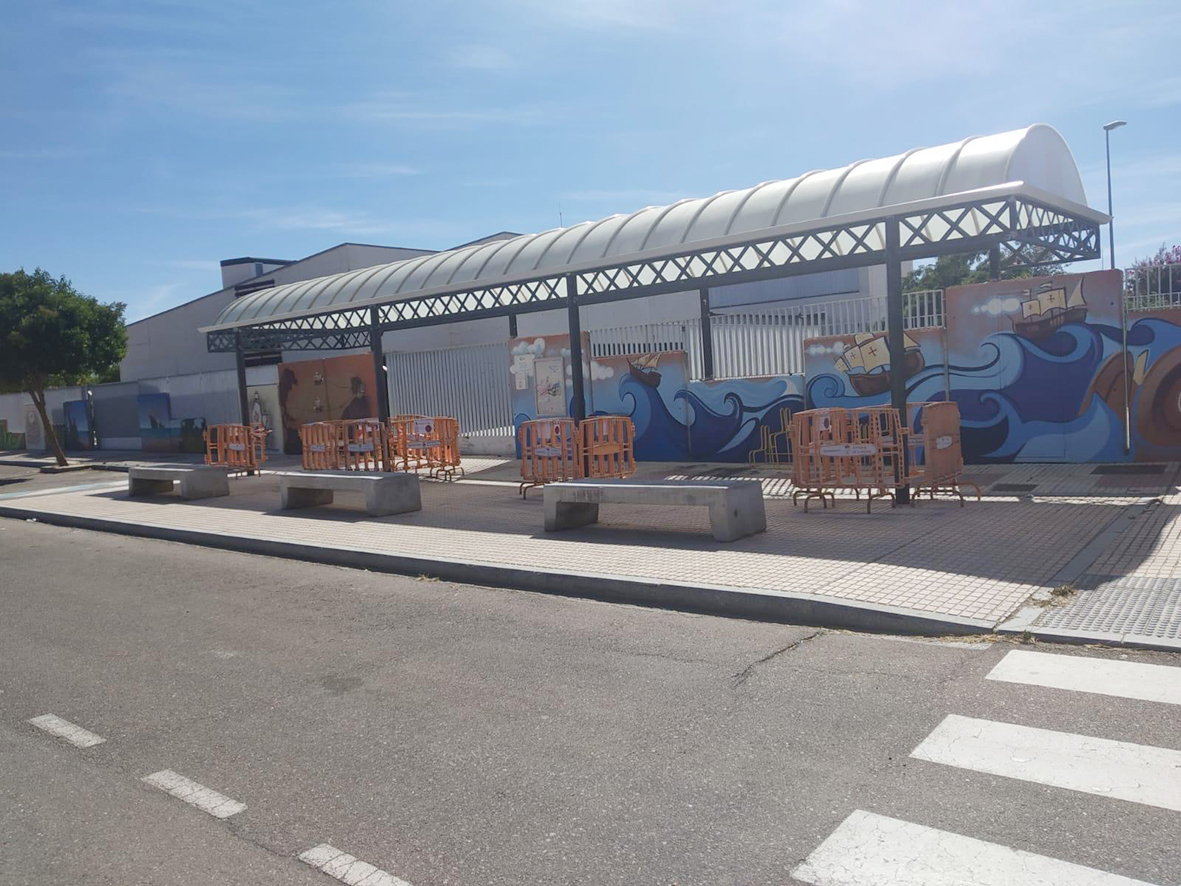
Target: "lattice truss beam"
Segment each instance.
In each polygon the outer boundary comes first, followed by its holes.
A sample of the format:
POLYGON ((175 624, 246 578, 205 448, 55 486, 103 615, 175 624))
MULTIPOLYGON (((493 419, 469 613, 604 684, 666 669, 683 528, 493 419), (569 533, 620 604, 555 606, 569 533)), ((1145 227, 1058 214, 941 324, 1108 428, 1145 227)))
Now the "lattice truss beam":
MULTIPOLYGON (((579 299, 641 297, 645 295, 828 270, 885 263, 886 218, 805 232, 767 237, 748 242, 585 271, 566 277, 548 277, 445 294, 409 298, 376 306, 378 328, 383 331, 563 307, 572 284, 579 299)), ((900 260, 914 260, 948 253, 981 252, 998 246, 1003 267, 1030 267, 1099 257, 1099 225, 1023 198, 995 198, 897 217, 900 230, 900 260)), ((336 312, 239 328, 243 349, 327 350, 360 348, 369 345, 370 309, 345 309, 336 312)), ((234 352, 237 338, 233 330, 208 333, 208 349, 234 352)))

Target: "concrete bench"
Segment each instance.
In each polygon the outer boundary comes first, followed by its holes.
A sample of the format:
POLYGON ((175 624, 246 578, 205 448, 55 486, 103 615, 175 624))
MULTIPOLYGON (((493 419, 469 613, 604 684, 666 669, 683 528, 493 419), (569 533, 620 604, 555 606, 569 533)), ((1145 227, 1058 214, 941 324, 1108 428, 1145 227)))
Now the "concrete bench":
POLYGON ((228 472, 225 467, 214 465, 139 465, 129 467, 129 497, 167 493, 172 491, 175 483, 179 483, 179 497, 189 500, 229 495, 228 472))
POLYGON ((600 504, 621 504, 695 506, 708 506, 713 537, 718 541, 727 542, 764 531, 767 526, 761 484, 752 480, 725 481, 611 480, 588 479, 548 484, 544 488, 545 531, 556 531, 596 523, 600 504))
POLYGON ((315 472, 277 472, 280 479, 281 509, 295 509, 330 504, 334 501, 334 492, 364 492, 366 499, 366 511, 371 516, 384 516, 422 510, 418 475, 405 473, 315 472))

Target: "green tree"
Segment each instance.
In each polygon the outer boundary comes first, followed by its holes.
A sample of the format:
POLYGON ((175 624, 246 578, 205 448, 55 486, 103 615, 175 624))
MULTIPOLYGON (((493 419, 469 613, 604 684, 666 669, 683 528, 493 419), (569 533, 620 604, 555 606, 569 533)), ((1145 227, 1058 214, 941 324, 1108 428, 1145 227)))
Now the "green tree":
POLYGON ((96 377, 107 377, 126 352, 127 340, 123 317, 125 305, 121 303, 105 304, 77 292, 66 277, 55 279, 39 267, 31 275, 23 270, 0 274, 0 386, 29 392, 37 410, 58 464, 65 467, 67 460, 57 439, 46 408, 45 391, 50 386, 84 383, 96 377))
MULTIPOLYGON (((944 289, 954 286, 990 281, 988 253, 968 253, 941 256, 934 262, 920 267, 903 278, 903 292, 944 289)), ((1061 265, 1045 265, 1035 268, 1001 268, 1001 279, 1014 279, 1063 273, 1061 265)))

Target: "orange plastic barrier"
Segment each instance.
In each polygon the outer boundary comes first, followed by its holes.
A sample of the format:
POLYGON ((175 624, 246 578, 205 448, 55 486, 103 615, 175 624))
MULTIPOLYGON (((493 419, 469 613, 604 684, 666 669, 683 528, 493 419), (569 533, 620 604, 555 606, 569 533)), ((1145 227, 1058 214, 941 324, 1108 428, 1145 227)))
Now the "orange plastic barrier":
POLYGON ((827 508, 827 498, 835 502, 836 489, 852 489, 859 500, 862 492, 867 492, 867 513, 877 497, 895 499, 895 488, 905 482, 904 453, 906 444, 898 412, 890 407, 864 407, 855 409, 833 408, 798 412, 793 420, 793 483, 797 487, 793 495, 793 504, 803 495, 805 510, 811 498, 819 498, 827 508))
POLYGON ((457 473, 463 475, 459 447, 460 428, 457 419, 450 417, 426 417, 414 415, 398 415, 389 420, 389 432, 390 469, 417 472, 425 468, 433 478, 452 480, 457 473))
POLYGON ((339 425, 338 431, 340 468, 350 471, 371 472, 390 471, 386 427, 378 420, 362 420, 335 423, 339 425))
POLYGON ((937 493, 945 492, 957 496, 962 507, 964 503, 962 487, 971 486, 976 492, 977 501, 981 498, 978 484, 963 481, 962 476, 964 467, 961 443, 961 430, 958 404, 948 401, 911 404, 922 429, 921 436, 912 432, 910 440, 910 477, 917 494, 926 488, 932 500, 937 493))
POLYGON ((302 466, 304 470, 335 470, 341 467, 343 460, 343 441, 340 424, 333 422, 317 422, 302 425, 299 432, 302 448, 302 466))
POLYGON ((613 477, 624 478, 635 472, 634 446, 634 424, 629 417, 609 415, 589 418, 580 423, 581 451, 585 478, 613 477))
POLYGON ((266 461, 265 444, 268 432, 264 426, 251 427, 237 424, 210 425, 203 434, 206 445, 205 463, 226 466, 236 470, 256 471, 260 464, 266 461))
POLYGON ((439 416, 434 418, 436 434, 440 444, 432 453, 435 459, 430 466, 430 476, 449 480, 454 479, 457 472, 462 477, 465 473, 461 461, 459 444, 460 428, 458 420, 452 417, 439 416))
POLYGON ((547 483, 577 479, 582 476, 581 436, 578 432, 578 425, 571 419, 545 419, 522 422, 518 432, 521 454, 521 481, 519 485, 519 493, 525 498, 529 489, 542 486, 547 483))

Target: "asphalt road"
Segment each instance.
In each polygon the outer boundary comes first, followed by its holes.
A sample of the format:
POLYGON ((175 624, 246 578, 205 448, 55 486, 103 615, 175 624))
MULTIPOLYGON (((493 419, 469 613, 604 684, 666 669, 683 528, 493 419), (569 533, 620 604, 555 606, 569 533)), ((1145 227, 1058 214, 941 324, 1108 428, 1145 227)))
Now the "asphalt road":
MULTIPOLYGON (((415 886, 435 884, 782 884, 857 809, 1158 884, 1177 884, 1181 875, 1181 811, 923 760, 909 756, 949 714, 1181 751, 1178 705, 984 679, 1017 644, 912 641, 731 620, 397 577, 0 519, 0 884, 83 883, 337 883, 297 859, 308 848, 327 843, 415 886), (221 821, 140 780, 169 769, 244 804, 247 809, 221 821), (106 739, 80 749, 27 723, 43 714, 55 714, 106 739)), ((1172 655, 1038 646, 1056 654, 1181 667, 1172 655)))

